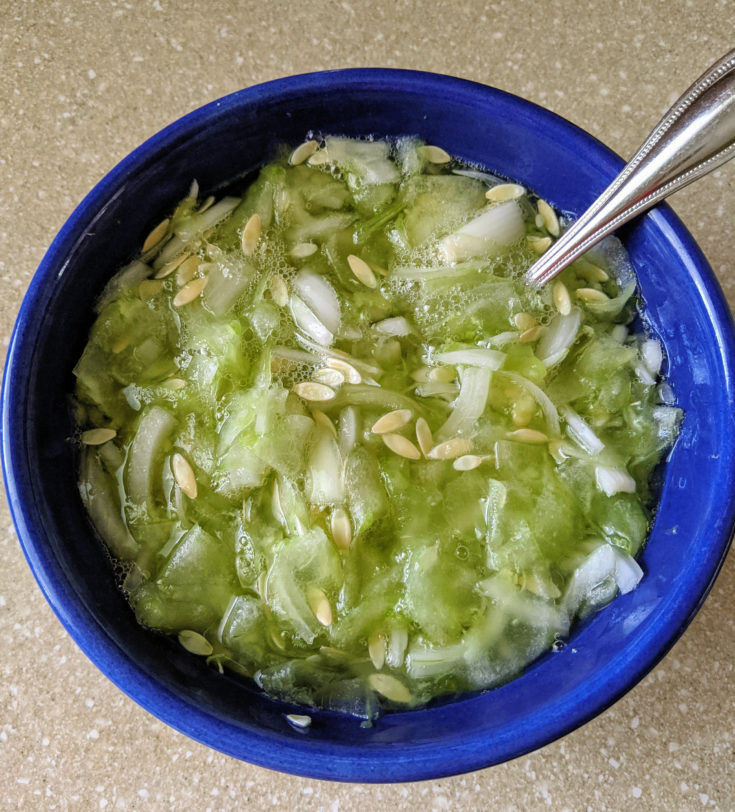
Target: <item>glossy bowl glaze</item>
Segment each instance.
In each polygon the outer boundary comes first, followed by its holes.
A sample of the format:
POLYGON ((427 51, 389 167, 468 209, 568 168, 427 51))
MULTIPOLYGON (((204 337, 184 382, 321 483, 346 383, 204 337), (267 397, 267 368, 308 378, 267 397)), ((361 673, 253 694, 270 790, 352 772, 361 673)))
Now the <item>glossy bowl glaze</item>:
POLYGON ((7 492, 21 544, 38 583, 66 629, 92 661, 131 698, 174 728, 218 750, 266 767, 319 778, 374 782, 425 779, 472 770, 507 760, 548 743, 594 717, 634 685, 664 655, 692 619, 712 584, 729 546, 734 513, 733 323, 711 269, 684 227, 665 205, 651 212, 622 234, 640 281, 648 323, 665 343, 670 381, 685 415, 681 435, 664 469, 662 496, 651 538, 640 560, 647 575, 639 586, 578 627, 564 650, 542 657, 519 678, 495 690, 416 711, 385 715, 371 729, 338 714, 316 713, 308 731, 297 732, 283 718, 290 707, 267 698, 243 680, 216 672, 175 643, 140 628, 113 579, 111 566, 91 528, 76 490, 76 464, 68 397, 73 388, 72 370, 91 324, 93 303, 110 274, 133 257, 151 226, 167 214, 196 177, 204 194, 226 186, 271 159, 278 144, 298 144, 312 130, 331 134, 396 136, 414 133, 462 158, 519 181, 567 212, 580 214, 619 170, 623 162, 594 138, 548 111, 498 90, 445 76, 394 70, 349 70, 292 77, 244 90, 212 103, 174 123, 141 146, 98 183, 70 217, 50 247, 28 290, 10 344, 2 393, 2 453, 7 492))

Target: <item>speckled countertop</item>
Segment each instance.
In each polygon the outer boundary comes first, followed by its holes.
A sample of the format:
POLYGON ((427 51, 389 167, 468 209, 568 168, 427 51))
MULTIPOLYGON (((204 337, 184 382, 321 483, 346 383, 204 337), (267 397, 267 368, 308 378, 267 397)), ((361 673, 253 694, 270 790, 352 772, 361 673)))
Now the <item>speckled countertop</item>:
MULTIPOLYGON (((400 0, 283 2, 61 0, 29 2, 0 2, 0 275, 6 287, 0 303, 0 333, 5 348, 26 286, 48 245, 75 205, 102 175, 144 139, 188 111, 235 89, 288 74, 346 66, 391 66, 432 70, 486 82, 547 106, 595 134, 621 154, 630 154, 670 102, 708 65, 735 44, 735 9, 731 0, 637 0, 456 2, 443 5, 400 0)), ((564 739, 511 763, 452 779, 397 786, 340 785, 295 778, 237 762, 197 744, 163 725, 114 688, 75 647, 47 606, 24 561, 3 502, 0 523, 0 808, 13 809, 225 810, 278 808, 307 810, 400 809, 735 809, 735 560, 731 555, 701 613, 664 661, 616 706, 564 739)), ((676 196, 674 206, 701 245, 735 307, 735 162, 676 196)))

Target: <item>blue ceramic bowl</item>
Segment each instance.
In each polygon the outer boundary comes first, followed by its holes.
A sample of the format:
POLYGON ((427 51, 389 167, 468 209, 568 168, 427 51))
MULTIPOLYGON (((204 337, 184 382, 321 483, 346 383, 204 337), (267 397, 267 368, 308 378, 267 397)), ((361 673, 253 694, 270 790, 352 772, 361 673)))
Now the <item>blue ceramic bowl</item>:
POLYGON ((710 588, 728 549, 734 517, 733 325, 725 300, 705 259, 679 220, 663 205, 622 234, 639 277, 648 322, 665 343, 670 381, 686 414, 682 433, 664 469, 662 497, 651 537, 641 559, 647 577, 635 591, 618 599, 578 628, 567 647, 538 661, 522 676, 496 690, 417 711, 389 714, 367 730, 352 718, 317 712, 310 730, 298 733, 283 718, 289 707, 268 698, 237 677, 218 674, 174 643, 140 628, 115 584, 106 556, 91 529, 76 490, 76 467, 67 397, 73 386, 72 370, 92 321, 92 305, 109 275, 134 255, 151 226, 169 212, 196 177, 205 193, 219 189, 268 161, 278 143, 299 144, 310 130, 349 135, 416 134, 462 158, 518 180, 569 213, 580 214, 623 165, 620 159, 591 136, 542 108, 492 88, 440 75, 389 70, 352 70, 292 77, 244 90, 203 107, 155 135, 112 170, 79 205, 52 244, 31 283, 12 337, 2 392, 2 452, 7 491, 19 538, 37 581, 61 622, 91 660, 130 697, 169 725, 218 750, 266 767, 319 778, 378 782, 432 778, 477 769, 513 758, 562 736, 607 708, 650 670, 685 630, 710 588))

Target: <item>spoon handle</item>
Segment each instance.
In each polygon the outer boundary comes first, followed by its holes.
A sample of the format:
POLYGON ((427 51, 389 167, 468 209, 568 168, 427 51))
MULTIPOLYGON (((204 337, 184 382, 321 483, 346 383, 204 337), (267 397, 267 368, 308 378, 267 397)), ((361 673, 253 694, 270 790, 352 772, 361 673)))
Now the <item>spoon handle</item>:
POLYGON ((712 66, 679 98, 654 129, 634 156, 607 188, 587 210, 527 271, 526 278, 529 283, 539 286, 550 280, 605 236, 636 215, 648 209, 675 191, 708 173, 735 156, 735 50, 732 50, 712 66))

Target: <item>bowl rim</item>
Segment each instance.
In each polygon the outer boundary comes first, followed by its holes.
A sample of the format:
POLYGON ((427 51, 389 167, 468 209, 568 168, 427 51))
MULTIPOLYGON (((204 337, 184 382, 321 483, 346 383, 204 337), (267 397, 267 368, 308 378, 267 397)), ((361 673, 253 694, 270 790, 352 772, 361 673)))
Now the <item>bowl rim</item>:
MULTIPOLYGON (((716 534, 721 543, 709 547, 702 576, 690 590, 695 597, 676 606, 648 638, 648 644, 629 654, 608 677, 589 689, 584 705, 576 699, 559 708, 556 722, 531 724, 520 738, 489 741, 478 733, 460 742, 423 744, 399 753, 392 746, 364 751, 261 731, 255 733, 218 719, 187 702, 152 679, 116 645, 69 587, 62 568, 44 541, 43 533, 28 503, 28 483, 22 472, 30 465, 19 424, 21 412, 18 369, 34 353, 36 324, 45 289, 64 269, 69 256, 99 212, 136 168, 230 107, 270 100, 273 96, 309 93, 327 86, 353 90, 388 86, 403 92, 443 92, 476 99, 478 94, 532 115, 535 121, 562 130, 583 149, 592 152, 614 175, 623 164, 622 159, 587 132, 549 110, 507 92, 464 79, 429 72, 382 68, 358 68, 309 73, 281 78, 231 93, 190 112, 153 135, 110 170, 79 203, 53 240, 32 279, 21 306, 11 338, 2 382, 2 464, 8 502, 22 549, 38 585, 65 629, 86 655, 118 688, 149 712, 177 730, 217 750, 258 765, 308 777, 347 781, 388 782, 437 778, 478 769, 525 754, 571 732, 613 704, 655 666, 679 638, 705 600, 724 561, 735 525, 735 471, 730 471, 722 518, 716 534)), ((735 339, 732 316, 716 278, 691 235, 665 203, 645 215, 668 239, 685 251, 694 270, 693 281, 713 323, 731 402, 735 372, 735 339)))

